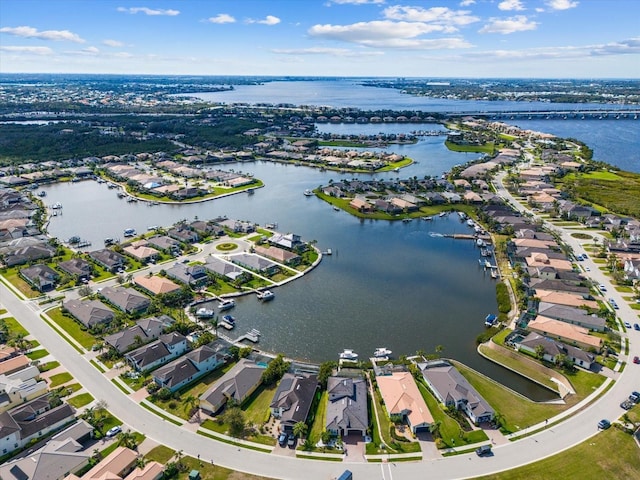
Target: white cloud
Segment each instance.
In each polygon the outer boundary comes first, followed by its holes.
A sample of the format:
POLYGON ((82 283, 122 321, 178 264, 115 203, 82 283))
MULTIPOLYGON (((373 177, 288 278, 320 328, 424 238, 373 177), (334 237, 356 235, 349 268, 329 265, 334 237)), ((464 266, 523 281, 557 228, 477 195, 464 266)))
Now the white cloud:
POLYGON ((279 24, 281 21, 279 18, 271 15, 267 15, 264 19, 259 20, 250 18, 245 21, 246 23, 251 24, 255 23, 260 24, 267 25, 271 26, 279 24))
POLYGON ((385 3, 385 0, 330 0, 330 2, 328 3, 339 4, 364 5, 365 4, 381 4, 385 3))
POLYGON ((122 7, 118 7, 116 11, 120 12, 132 14, 142 13, 149 16, 176 16, 180 14, 180 11, 171 9, 153 9, 146 7, 134 7, 128 8, 122 7))
POLYGON ((83 55, 96 56, 100 54, 100 50, 97 47, 91 46, 81 50, 69 52, 69 53, 77 55, 83 55))
POLYGON ((474 0, 462 0, 459 5, 462 7, 466 7, 474 4, 477 2, 474 0))
POLYGON ((124 44, 123 42, 111 39, 104 39, 102 43, 107 46, 116 48, 124 46, 124 44))
POLYGON ((27 26, 21 26, 17 27, 6 27, 0 28, 0 33, 7 33, 16 36, 27 38, 37 38, 46 40, 61 41, 69 41, 77 43, 83 43, 86 41, 78 35, 67 30, 55 30, 39 31, 35 28, 27 26))
POLYGON ((236 19, 232 16, 228 14, 224 13, 221 13, 213 17, 208 18, 207 21, 211 23, 218 24, 236 23, 236 19))
POLYGON ((498 4, 498 8, 501 10, 506 11, 521 11, 526 9, 521 1, 522 0, 504 0, 498 4))
POLYGON ((339 57, 350 57, 373 56, 377 56, 384 55, 384 52, 376 51, 367 51, 357 50, 359 51, 341 48, 311 47, 313 48, 295 49, 273 49, 272 52, 277 54, 288 55, 327 55, 339 57))
POLYGON ((493 17, 489 19, 489 23, 479 30, 479 33, 490 33, 509 34, 517 32, 533 30, 537 28, 538 23, 531 21, 524 15, 517 15, 517 16, 506 18, 497 18, 493 17))
POLYGON ((464 26, 479 21, 478 17, 471 15, 469 11, 461 10, 452 10, 446 7, 435 7, 426 9, 421 7, 400 6, 396 5, 384 9, 383 14, 387 19, 414 22, 422 22, 448 26, 451 30, 459 26, 464 26))
POLYGON ((53 50, 51 48, 42 46, 0 46, 0 50, 8 52, 24 54, 43 55, 49 55, 53 54, 53 50))
POLYGON ((577 7, 579 3, 578 1, 568 0, 548 0, 546 3, 551 9, 556 10, 565 10, 577 7))

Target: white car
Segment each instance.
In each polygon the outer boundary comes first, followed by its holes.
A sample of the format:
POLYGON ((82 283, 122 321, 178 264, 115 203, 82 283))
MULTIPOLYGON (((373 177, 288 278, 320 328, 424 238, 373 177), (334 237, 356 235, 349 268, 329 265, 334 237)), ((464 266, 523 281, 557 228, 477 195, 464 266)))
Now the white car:
POLYGON ((607 290, 605 285, 601 284, 600 283, 599 288, 601 291, 605 291, 607 290))
POLYGON ((115 436, 122 431, 121 426, 115 426, 111 428, 106 434, 107 437, 110 438, 115 436))

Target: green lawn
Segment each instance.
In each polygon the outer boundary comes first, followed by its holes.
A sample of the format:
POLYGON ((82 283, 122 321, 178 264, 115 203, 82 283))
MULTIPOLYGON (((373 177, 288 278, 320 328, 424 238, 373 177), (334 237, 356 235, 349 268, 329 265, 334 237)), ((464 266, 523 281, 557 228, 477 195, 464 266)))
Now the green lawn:
POLYGON ((3 320, 7 326, 12 337, 13 336, 19 335, 28 336, 29 333, 15 318, 11 317, 7 317, 3 319, 3 320))
POLYGON ((10 283, 26 297, 29 298, 35 298, 43 294, 32 288, 19 274, 19 269, 24 267, 12 267, 14 268, 7 269, 3 275, 6 280, 10 283))
POLYGON ((146 459, 150 461, 156 461, 162 464, 166 464, 174 455, 175 451, 163 445, 159 445, 148 452, 145 456, 146 459))
POLYGON ((40 349, 29 352, 25 355, 32 360, 37 360, 49 355, 48 351, 44 349, 40 349))
MULTIPOLYGON (((382 398, 377 388, 374 388, 374 399, 378 413, 378 419, 380 423, 378 426, 380 434, 385 442, 389 447, 389 453, 413 453, 422 451, 418 442, 405 442, 397 441, 391 437, 390 430, 392 424, 391 423, 386 407, 383 405, 382 398)), ((372 417, 375 417, 373 410, 371 413, 372 417)))
POLYGON ((518 480, 522 479, 533 480, 564 479, 597 480, 626 480, 634 478, 640 478, 640 451, 631 436, 615 428, 610 428, 563 452, 535 463, 492 475, 480 477, 477 480, 518 480))
POLYGON ((258 427, 264 424, 268 420, 270 412, 269 407, 278 386, 274 385, 268 387, 261 385, 243 405, 242 409, 245 413, 245 417, 248 423, 252 423, 258 427))
POLYGON ((87 331, 82 329, 84 328, 70 316, 65 316, 61 311, 60 307, 47 311, 47 316, 62 329, 66 332, 81 345, 86 349, 90 349, 97 342, 94 336, 87 331))
POLYGON ((323 390, 316 410, 314 420, 309 432, 309 437, 315 441, 320 440, 322 432, 326 431, 325 430, 326 420, 326 411, 328 399, 328 394, 326 390, 323 390))
POLYGON ((38 366, 39 371, 42 373, 51 370, 60 366, 60 363, 56 361, 50 361, 52 362, 47 362, 38 366))
POLYGON ((84 393, 77 395, 68 399, 67 402, 74 407, 77 408, 90 404, 94 399, 92 395, 88 393, 84 393))
POLYGON ((50 388, 54 388, 59 386, 72 380, 73 378, 71 374, 67 372, 62 372, 64 373, 57 374, 50 377, 50 388))

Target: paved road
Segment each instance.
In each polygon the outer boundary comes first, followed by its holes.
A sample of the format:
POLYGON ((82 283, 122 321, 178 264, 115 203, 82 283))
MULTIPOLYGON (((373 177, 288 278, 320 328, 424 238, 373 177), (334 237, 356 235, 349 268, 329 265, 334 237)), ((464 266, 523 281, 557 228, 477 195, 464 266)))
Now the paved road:
MULTIPOLYGON (((43 321, 36 305, 22 301, 13 294, 6 285, 0 283, 0 299, 5 307, 95 398, 106 400, 110 411, 132 429, 142 432, 154 441, 206 461, 212 460, 217 464, 239 471, 281 479, 326 480, 337 476, 348 467, 357 479, 453 479, 468 478, 509 469, 547 457, 581 442, 597 433, 596 422, 602 418, 616 419, 624 412, 618 405, 633 390, 640 390, 640 365, 629 364, 613 387, 597 402, 581 411, 561 424, 524 439, 494 448, 495 456, 479 459, 474 453, 418 462, 404 462, 386 464, 344 463, 296 459, 242 449, 206 438, 163 420, 143 408, 123 393, 43 321)), ((595 280, 608 286, 620 306, 619 317, 632 323, 638 321, 637 315, 620 297, 594 263, 592 273, 595 280)), ((632 355, 640 355, 640 332, 631 330, 629 334, 632 355)), ((567 235, 566 240, 572 246, 579 247, 576 240, 567 235)), ((501 194, 508 198, 508 193, 502 190, 501 194)))

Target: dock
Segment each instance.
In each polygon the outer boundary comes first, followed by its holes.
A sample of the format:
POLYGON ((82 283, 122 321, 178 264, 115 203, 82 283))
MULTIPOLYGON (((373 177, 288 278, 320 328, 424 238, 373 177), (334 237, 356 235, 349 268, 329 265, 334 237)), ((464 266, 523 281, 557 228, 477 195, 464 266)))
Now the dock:
POLYGON ((255 329, 251 329, 250 331, 240 337, 236 339, 236 342, 242 342, 243 340, 247 340, 253 342, 253 343, 257 343, 259 342, 259 338, 261 334, 259 330, 255 329))

